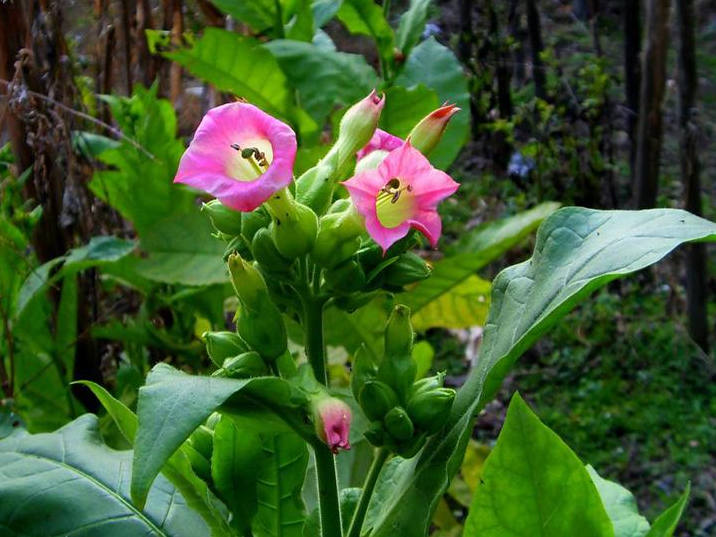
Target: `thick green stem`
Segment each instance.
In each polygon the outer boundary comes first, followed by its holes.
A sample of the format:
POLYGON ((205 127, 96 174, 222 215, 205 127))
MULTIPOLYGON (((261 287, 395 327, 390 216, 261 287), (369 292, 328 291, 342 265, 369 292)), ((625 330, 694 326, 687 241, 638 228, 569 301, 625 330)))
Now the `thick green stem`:
MULTIPOLYGON (((342 531, 338 490, 335 462, 333 454, 327 446, 322 443, 315 443, 314 449, 319 495, 319 511, 321 523, 321 537, 342 537, 342 531)), ((306 335, 306 353, 317 380, 326 386, 328 382, 325 359, 325 349, 323 337, 323 309, 326 301, 308 296, 304 298, 304 327, 306 335)))
POLYGON ((359 537, 368 506, 380 472, 384 464, 390 455, 390 451, 387 448, 383 447, 378 449, 365 481, 359 502, 357 506, 346 537, 359 537))

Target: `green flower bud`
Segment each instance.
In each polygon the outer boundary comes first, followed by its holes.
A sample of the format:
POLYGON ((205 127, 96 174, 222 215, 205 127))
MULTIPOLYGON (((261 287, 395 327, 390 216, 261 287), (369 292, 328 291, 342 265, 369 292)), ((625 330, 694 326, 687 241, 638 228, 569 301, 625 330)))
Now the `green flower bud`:
POLYGON ((445 372, 439 372, 434 376, 428 377, 421 379, 417 380, 413 385, 413 396, 419 393, 426 392, 439 388, 443 387, 446 374, 445 372))
POLYGON ((360 236, 364 231, 364 226, 361 219, 351 204, 348 209, 341 212, 328 213, 319 220, 319 228, 311 258, 319 265, 326 268, 334 267, 351 257, 360 247, 360 236))
POLYGON ((271 232, 266 228, 261 228, 255 234, 252 243, 252 250, 254 258, 259 264, 263 270, 269 273, 283 273, 288 272, 291 262, 286 258, 280 254, 274 242, 271 232))
POLYGON ((329 208, 326 214, 340 213, 352 207, 352 203, 350 198, 342 198, 333 202, 329 208))
POLYGON ((365 438, 374 446, 379 447, 385 444, 386 438, 385 439, 386 434, 384 430, 383 426, 381 422, 376 421, 371 423, 367 429, 364 434, 365 438))
POLYGON ((334 147, 331 151, 337 151, 343 159, 354 155, 370 141, 377 127, 381 112, 385 103, 385 96, 379 96, 374 89, 368 96, 349 108, 340 120, 338 138, 334 147))
POLYGON ((434 111, 424 118, 412 129, 407 138, 410 143, 424 155, 428 155, 438 144, 452 116, 460 110, 457 106, 446 104, 434 111))
POLYGON ((402 458, 409 459, 416 455, 425 444, 427 436, 424 432, 422 434, 413 436, 412 438, 399 444, 396 451, 402 458))
POLYGON ((354 354, 352 361, 352 368, 350 381, 351 385, 351 390, 356 401, 358 401, 360 392, 364 385, 367 381, 375 379, 377 373, 377 369, 365 345, 361 345, 354 354))
POLYGON ((397 406, 398 400, 394 391, 385 383, 378 381, 367 381, 361 390, 359 396, 359 402, 367 417, 372 421, 378 421, 383 419, 390 410, 397 406))
POLYGON ((203 332, 202 338, 206 344, 208 354, 214 364, 221 367, 225 359, 241 354, 248 351, 248 347, 236 333, 225 331, 219 332, 203 332))
POLYGON ((261 207, 253 211, 241 213, 242 225, 241 223, 242 234, 248 243, 251 243, 256 232, 263 227, 267 227, 271 222, 271 218, 263 207, 261 207))
POLYGON ((268 371, 265 363, 261 357, 257 352, 251 351, 240 355, 228 358, 224 362, 222 368, 215 372, 212 376, 217 376, 233 378, 247 378, 266 375, 268 371))
POLYGON ((318 218, 311 208, 296 202, 291 196, 287 188, 275 193, 267 200, 266 205, 272 217, 273 221, 270 227, 276 247, 280 254, 291 260, 310 252, 314 245, 318 228, 318 218))
POLYGON ((338 266, 326 271, 324 276, 327 286, 339 293, 349 293, 360 290, 365 286, 366 278, 361 266, 356 260, 349 260, 338 266))
POLYGON ((258 308, 261 301, 268 297, 268 292, 266 284, 261 274, 252 264, 247 262, 239 254, 231 254, 228 260, 229 270, 231 277, 232 284, 244 308, 249 309, 258 308))
POLYGON ((359 292, 348 295, 335 296, 332 303, 338 308, 344 311, 351 313, 355 312, 358 309, 366 305, 383 292, 380 291, 374 291, 370 292, 359 292))
POLYGON ((423 280, 429 277, 431 273, 431 269, 423 259, 417 255, 411 252, 407 252, 400 255, 397 261, 386 268, 384 272, 384 283, 393 286, 401 287, 410 284, 423 280))
POLYGON ((239 235, 241 232, 242 217, 240 212, 231 209, 223 205, 220 201, 216 199, 202 205, 201 211, 208 215, 212 224, 216 231, 231 236, 239 235))
POLYGON ((455 390, 447 388, 437 388, 432 390, 419 392, 413 395, 408 402, 407 410, 415 425, 420 429, 425 431, 430 434, 437 432, 444 424, 449 415, 456 394, 455 390))
POLYGON ((296 181, 296 197, 298 201, 311 208, 317 214, 324 214, 331 203, 335 186, 337 182, 338 157, 337 153, 329 154, 328 154, 312 168, 303 173, 296 181))
MULTIPOLYGON (((385 356, 388 357, 406 355, 410 356, 412 348, 414 335, 410 319, 410 309, 406 306, 398 303, 394 308, 387 322, 385 333, 385 356)), ((414 376, 411 381, 412 384, 414 376)))
POLYGON ((394 407, 385 415, 384 422, 385 428, 392 437, 399 441, 405 441, 413 437, 414 431, 414 426, 407 412, 402 407, 394 407))

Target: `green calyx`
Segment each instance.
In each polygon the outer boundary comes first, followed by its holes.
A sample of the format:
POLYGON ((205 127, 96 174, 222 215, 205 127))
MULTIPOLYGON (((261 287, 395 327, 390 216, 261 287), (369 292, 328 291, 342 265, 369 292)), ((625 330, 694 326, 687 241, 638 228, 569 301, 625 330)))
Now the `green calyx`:
POLYGON ((211 376, 219 376, 233 378, 248 378, 258 376, 266 375, 268 372, 265 362, 257 352, 251 351, 240 355, 228 358, 224 362, 222 368, 216 372, 211 376))
POLYGON ((407 412, 401 407, 394 407, 385 415, 384 422, 386 431, 397 441, 405 441, 411 439, 414 433, 414 426, 407 412))
MULTIPOLYGON (((410 318, 410 308, 401 304, 397 304, 394 308, 387 322, 385 333, 385 357, 410 355, 412 349, 414 334, 410 318)), ((411 377, 411 384, 413 380, 411 377)))
POLYGON ((254 235, 251 248, 254 258, 263 270, 268 273, 275 273, 279 274, 288 272, 291 262, 290 260, 280 254, 274 242, 273 237, 268 228, 261 228, 254 235))
POLYGON ((348 260, 342 264, 325 272, 324 276, 326 284, 331 290, 339 294, 350 293, 361 290, 364 286, 366 282, 366 276, 360 264, 355 260, 348 260))
POLYGON ((391 387, 380 381, 369 380, 365 383, 360 392, 359 397, 359 402, 367 417, 372 421, 379 421, 383 419, 389 411, 398 405, 398 400, 397 396, 391 387))
POLYGON ((431 390, 415 393, 408 402, 407 409, 409 415, 418 428, 430 434, 437 432, 445 422, 450 412, 456 394, 455 390, 448 388, 435 388, 431 390))
POLYGON ((220 201, 216 199, 202 205, 201 211, 207 214, 212 224, 216 231, 232 237, 240 234, 242 229, 242 213, 233 210, 223 205, 220 201))
POLYGON ((271 215, 272 222, 269 227, 278 252, 287 259, 292 260, 309 252, 313 249, 318 229, 318 219, 315 212, 309 207, 294 200, 290 193, 287 189, 282 189, 270 197, 266 204, 267 209, 271 215))
POLYGON ((327 268, 332 268, 349 259, 359 249, 361 242, 359 237, 365 230, 361 219, 350 202, 346 209, 334 212, 330 212, 322 217, 319 222, 319 228, 311 258, 320 266, 327 268))
POLYGON ((411 252, 407 252, 400 255, 397 261, 387 267, 384 273, 384 283, 391 286, 400 287, 421 281, 429 277, 431 273, 431 270, 427 263, 419 256, 411 252))
POLYGON ((235 332, 222 331, 218 332, 203 332, 202 338, 206 344, 207 352, 213 363, 221 368, 226 358, 234 357, 249 350, 246 344, 235 332))

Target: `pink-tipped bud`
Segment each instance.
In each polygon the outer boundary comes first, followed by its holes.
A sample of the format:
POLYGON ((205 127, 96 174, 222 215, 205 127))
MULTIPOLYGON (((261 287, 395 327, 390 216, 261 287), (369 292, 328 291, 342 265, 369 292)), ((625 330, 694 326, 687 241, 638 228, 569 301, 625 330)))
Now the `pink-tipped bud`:
POLYGON ((352 417, 351 411, 348 405, 339 399, 328 396, 324 396, 313 403, 313 417, 317 435, 329 448, 335 454, 339 449, 350 450, 349 436, 352 417))
POLYGON ((385 103, 385 95, 380 95, 373 89, 369 95, 348 109, 341 120, 339 130, 338 144, 342 145, 347 154, 353 155, 367 144, 371 139, 377 127, 380 116, 385 103))
POLYGON ((438 144, 449 122, 453 115, 460 111, 460 108, 452 104, 446 104, 432 112, 424 118, 413 128, 408 137, 413 147, 417 149, 425 155, 428 155, 438 144))

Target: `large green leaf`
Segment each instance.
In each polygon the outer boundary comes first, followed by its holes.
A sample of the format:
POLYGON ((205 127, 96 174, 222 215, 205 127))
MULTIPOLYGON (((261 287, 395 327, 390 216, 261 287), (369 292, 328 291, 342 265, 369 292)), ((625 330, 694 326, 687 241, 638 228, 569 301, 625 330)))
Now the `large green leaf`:
POLYGON ((445 132, 441 141, 431 154, 430 159, 437 167, 444 169, 454 161, 469 135, 470 115, 470 99, 466 79, 460 63, 452 52, 431 37, 414 48, 408 58, 401 73, 395 80, 395 85, 411 87, 420 83, 437 92, 440 100, 456 104, 462 109, 451 121, 445 132))
POLYGON ((648 532, 650 528, 648 521, 639 514, 635 498, 629 491, 617 483, 603 478, 588 464, 587 469, 601 497, 602 502, 613 526, 615 537, 644 537, 648 532))
MULTIPOLYGON (((184 443, 179 451, 173 454, 162 469, 162 473, 177 489, 185 499, 187 504, 207 522, 213 537, 227 537, 232 534, 227 523, 225 513, 205 482, 196 476, 185 453, 188 446, 184 443)), ((128 442, 133 443, 135 439, 138 423, 136 415, 123 403, 115 398, 103 387, 90 381, 78 381, 74 384, 79 384, 87 386, 97 398, 115 423, 122 434, 128 442)))
POLYGON ((253 532, 258 537, 301 537, 305 518, 304 507, 301 497, 301 490, 305 478, 308 461, 308 450, 305 441, 294 433, 262 434, 261 448, 265 456, 260 460, 258 470, 258 511, 253 523, 253 532))
POLYGON ((254 31, 262 33, 269 33, 271 37, 278 38, 283 37, 284 33, 293 38, 299 38, 310 41, 313 35, 313 11, 310 0, 254 0, 248 1, 226 0, 212 0, 213 4, 217 6, 221 11, 232 16, 235 20, 247 23, 254 31), (281 9, 280 18, 277 8, 281 9))
POLYGON ((196 40, 192 47, 165 53, 165 56, 177 62, 188 69, 192 74, 212 84, 219 90, 233 93, 236 97, 243 97, 268 113, 284 118, 290 116, 291 100, 286 78, 273 55, 257 41, 239 34, 215 28, 207 28, 203 36, 196 40))
POLYGON ((441 327, 451 329, 458 329, 484 325, 487 316, 489 305, 490 282, 474 275, 457 284, 438 297, 415 311, 411 318, 414 329, 419 332, 436 327, 441 327))
POLYGON ((145 508, 141 510, 132 504, 129 498, 129 486, 132 455, 130 451, 115 451, 104 445, 99 435, 97 418, 92 415, 85 415, 53 433, 33 435, 14 435, 0 442, 0 526, 12 535, 62 535, 124 537, 131 535, 168 536, 207 535, 208 529, 202 519, 187 505, 184 499, 165 478, 159 478, 149 492, 145 508))
POLYGON ((342 106, 351 104, 366 96, 377 84, 377 77, 373 68, 368 65, 363 56, 326 50, 311 43, 288 40, 273 40, 264 45, 276 58, 292 86, 297 90, 301 106, 308 112, 319 125, 323 125, 327 116, 335 106, 342 106))
POLYGON ((228 282, 228 275, 222 260, 223 246, 221 242, 213 238, 211 226, 207 218, 196 210, 187 213, 175 215, 156 223, 154 227, 142 236, 140 246, 147 254, 146 258, 138 260, 134 268, 139 275, 154 281, 198 286, 228 282))
MULTIPOLYGON (((138 410, 139 426, 136 437, 131 490, 133 499, 138 505, 142 505, 151 484, 168 459, 200 424, 215 410, 240 392, 243 397, 284 414, 289 419, 288 413, 302 404, 300 397, 288 382, 277 377, 261 377, 239 380, 223 378, 189 375, 177 370, 166 364, 160 363, 154 367, 147 377, 146 385, 139 390, 138 410)), ((239 413, 242 409, 243 401, 234 403, 232 410, 239 413)))
POLYGON ((716 241, 716 224, 680 210, 662 209, 639 211, 601 211, 571 207, 559 210, 544 221, 538 232, 534 255, 531 259, 502 271, 493 283, 492 301, 478 362, 458 394, 450 417, 442 431, 430 439, 419 455, 402 463, 393 476, 395 484, 377 519, 372 521, 373 537, 385 537, 398 534, 408 537, 418 537, 426 534, 430 518, 450 479, 458 469, 468 439, 473 417, 491 397, 516 359, 561 318, 598 288, 615 279, 653 264, 682 243, 695 240, 716 241), (417 517, 414 513, 425 513, 425 517, 417 517))
POLYGON ((506 418, 495 447, 488 456, 465 523, 464 537, 500 537, 507 535, 518 537, 614 537, 614 532, 597 490, 582 462, 560 438, 540 421, 518 394, 514 394, 506 418))
POLYGON ((409 55, 412 49, 418 42, 424 30, 431 1, 432 0, 411 0, 409 8, 402 14, 396 36, 396 46, 405 56, 409 55))
POLYGON ((439 99, 436 92, 422 85, 417 85, 408 89, 398 86, 393 86, 385 91, 386 96, 385 105, 380 118, 380 127, 390 133, 401 138, 405 138, 417 123, 440 105, 439 99))
POLYGON ((337 13, 337 17, 351 33, 371 36, 377 45, 379 55, 384 63, 389 62, 393 55, 394 39, 394 33, 384 16, 382 8, 372 0, 344 0, 337 13))
POLYGON ((672 537, 685 508, 690 492, 690 484, 677 501, 670 507, 658 516, 646 537, 672 537))

